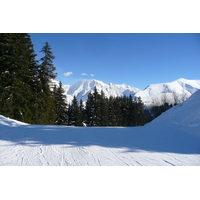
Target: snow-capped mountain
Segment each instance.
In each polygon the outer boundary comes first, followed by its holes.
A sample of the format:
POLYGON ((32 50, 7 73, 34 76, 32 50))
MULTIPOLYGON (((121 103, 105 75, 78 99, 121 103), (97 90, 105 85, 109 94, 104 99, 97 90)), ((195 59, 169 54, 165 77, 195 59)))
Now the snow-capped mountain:
POLYGON ((200 89, 200 80, 189 80, 182 78, 181 78, 171 82, 167 83, 153 84, 150 85, 143 90, 141 90, 134 95, 138 97, 140 96, 145 104, 149 105, 153 103, 160 104, 164 99, 168 101, 166 102, 173 103, 180 103, 186 100, 187 99, 195 92, 199 89, 200 89))
POLYGON ((76 83, 72 85, 62 85, 66 93, 68 104, 72 101, 74 94, 79 102, 81 98, 85 102, 90 91, 94 91, 95 86, 100 94, 102 89, 103 93, 104 92, 106 97, 115 96, 113 97, 119 96, 128 95, 126 96, 132 95, 133 98, 137 97, 141 97, 142 101, 147 105, 155 104, 159 104, 165 99, 168 103, 173 103, 176 101, 179 103, 185 100, 191 96, 195 92, 200 88, 200 80, 189 80, 181 78, 172 82, 166 83, 152 84, 148 86, 143 90, 124 84, 120 85, 111 83, 107 84, 97 80, 83 80, 76 83))
POLYGON ((90 91, 94 91, 95 86, 100 94, 101 90, 105 93, 105 95, 106 97, 115 96, 113 97, 127 95, 131 95, 134 97, 137 92, 140 91, 138 88, 136 88, 129 86, 125 84, 119 85, 111 83, 107 84, 97 80, 82 80, 84 81, 80 81, 69 87, 70 88, 66 90, 67 100, 70 103, 73 98, 73 96, 76 96, 78 101, 81 99, 85 102, 90 91))

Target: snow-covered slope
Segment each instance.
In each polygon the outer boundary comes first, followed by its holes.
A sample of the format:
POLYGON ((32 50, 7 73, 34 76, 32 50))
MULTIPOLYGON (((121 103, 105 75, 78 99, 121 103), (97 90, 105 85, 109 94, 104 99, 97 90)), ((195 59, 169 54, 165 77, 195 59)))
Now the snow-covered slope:
POLYGON ((96 127, 78 127, 26 125, 22 123, 0 116, 0 165, 53 165, 91 165, 113 165, 139 165, 153 166, 162 165, 185 165, 183 166, 195 165, 200 166, 200 139, 199 135, 200 121, 200 111, 199 107, 200 97, 200 91, 198 91, 183 103, 169 110, 152 122, 142 127, 117 127, 102 128, 96 127))
POLYGON ((67 96, 67 101, 70 102, 72 101, 74 94, 77 98, 79 102, 81 100, 86 101, 89 92, 94 90, 95 85, 98 91, 104 90, 103 91, 107 97, 114 96, 132 95, 132 97, 141 97, 143 102, 147 105, 151 105, 153 102, 158 104, 165 98, 168 102, 173 103, 176 101, 181 102, 185 100, 191 96, 195 92, 200 88, 200 80, 189 80, 181 78, 170 83, 166 83, 154 84, 150 85, 143 90, 124 84, 120 85, 115 84, 111 83, 107 84, 97 80, 86 80, 80 81, 71 86, 67 85, 63 85, 67 96))
POLYGON ((12 119, 7 118, 1 115, 0 116, 0 127, 2 125, 11 126, 9 127, 14 127, 24 125, 29 125, 27 124, 23 122, 22 122, 12 119))
MULTIPOLYGON (((151 123, 156 125, 157 124, 165 123, 170 124, 168 123, 182 125, 182 126, 199 127, 200 129, 200 90, 198 90, 186 101, 170 109, 157 118, 152 122, 151 123)), ((199 137, 200 135, 200 130, 199 132, 199 137)))

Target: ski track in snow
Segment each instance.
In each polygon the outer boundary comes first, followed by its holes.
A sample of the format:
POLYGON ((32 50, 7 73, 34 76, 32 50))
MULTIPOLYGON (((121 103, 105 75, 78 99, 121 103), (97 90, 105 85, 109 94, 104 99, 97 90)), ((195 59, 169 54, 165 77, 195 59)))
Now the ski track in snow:
POLYGON ((54 145, 48 146, 42 145, 34 146, 34 147, 18 145, 12 146, 9 145, 8 149, 12 147, 12 150, 10 149, 8 154, 5 153, 7 147, 3 150, 4 154, 0 153, 0 165, 31 166, 85 166, 104 166, 108 165, 113 166, 144 166, 167 165, 171 166, 178 165, 200 165, 200 155, 182 155, 171 153, 155 153, 143 151, 138 153, 134 152, 118 152, 126 149, 109 148, 94 146, 69 147, 62 145, 54 145))
MULTIPOLYGON (((90 145, 54 144, 49 145, 40 143, 32 144, 29 142, 24 144, 16 143, 10 141, 0 140, 0 165, 9 166, 7 165, 22 166, 156 166, 156 165, 160 166, 167 165, 172 166, 177 165, 181 166, 188 165, 200 165, 200 150, 198 154, 188 154, 172 152, 154 152, 143 150, 135 151, 131 151, 125 147, 110 147, 95 145, 90 145)), ((198 138, 192 138, 186 137, 183 133, 183 138, 188 141, 194 141, 200 144, 198 138)), ((13 131, 16 130, 16 134, 19 134, 19 130, 27 129, 28 127, 27 125, 26 127, 18 128, 17 131, 14 127, 13 131)), ((194 145, 189 148, 188 146, 189 151, 192 151, 192 148, 198 148, 198 145, 194 145)), ((66 128, 67 132, 69 129, 67 126, 66 128)), ((57 134, 56 130, 54 134, 57 134)), ((64 137, 60 139, 66 139, 64 137)), ((72 141, 75 141, 74 137, 72 141)), ((109 131, 109 127, 107 130, 109 131)))

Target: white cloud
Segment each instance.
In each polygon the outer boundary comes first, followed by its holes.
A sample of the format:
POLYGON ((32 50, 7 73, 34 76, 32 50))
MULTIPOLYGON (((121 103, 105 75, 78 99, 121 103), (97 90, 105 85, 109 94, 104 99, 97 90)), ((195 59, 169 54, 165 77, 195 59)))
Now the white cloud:
POLYGON ((88 75, 85 73, 80 74, 86 76, 88 75))
POLYGON ((73 74, 73 72, 68 72, 64 73, 64 76, 69 76, 73 74))
POLYGON ((89 75, 93 77, 94 75, 95 74, 91 74, 89 75))

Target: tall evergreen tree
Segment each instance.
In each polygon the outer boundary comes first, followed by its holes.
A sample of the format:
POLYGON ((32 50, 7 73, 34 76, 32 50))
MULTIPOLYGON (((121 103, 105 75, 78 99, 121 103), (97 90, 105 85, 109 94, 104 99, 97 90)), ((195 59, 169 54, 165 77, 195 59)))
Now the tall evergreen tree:
POLYGON ((56 78, 57 74, 55 71, 56 69, 53 64, 53 59, 55 58, 52 53, 51 48, 48 42, 46 42, 41 51, 44 55, 41 59, 40 58, 41 63, 38 70, 38 78, 40 81, 40 85, 39 85, 37 102, 36 107, 37 112, 36 113, 36 120, 38 124, 47 124, 52 123, 53 119, 57 120, 56 119, 55 112, 55 101, 54 103, 52 92, 50 86, 51 88, 51 80, 56 78))
POLYGON ((113 104, 114 108, 114 112, 116 120, 116 125, 119 126, 123 126, 123 115, 121 111, 122 102, 122 98, 120 97, 116 97, 114 100, 114 106, 113 104))
POLYGON ((86 106, 87 124, 90 126, 106 126, 109 124, 108 119, 108 109, 106 103, 106 99, 104 94, 102 90, 101 93, 102 94, 99 94, 96 87, 95 86, 93 94, 90 92, 88 96, 88 98, 86 102, 86 106))
POLYGON ((55 124, 58 125, 67 125, 68 123, 67 109, 66 96, 64 93, 64 89, 63 89, 61 81, 60 82, 58 87, 54 86, 53 93, 53 97, 55 104, 55 109, 56 119, 55 124))
POLYGON ((35 58, 37 56, 34 52, 33 45, 29 35, 25 33, 1 33, 0 36, 0 113, 8 117, 29 123, 32 123, 33 108, 32 106, 35 99, 35 94, 37 82, 37 62, 35 58))
POLYGON ((98 95, 97 106, 97 125, 100 126, 107 126, 109 125, 108 110, 108 100, 105 96, 104 92, 101 89, 101 93, 102 94, 98 95))
POLYGON ((127 118, 128 108, 127 106, 128 102, 128 98, 124 95, 121 99, 121 108, 122 122, 122 126, 128 126, 128 116, 127 118))
POLYGON ((127 100, 127 125, 130 126, 134 126, 135 122, 135 116, 134 118, 136 106, 134 102, 133 103, 133 99, 131 95, 130 95, 127 100))
POLYGON ((88 95, 88 97, 86 103, 86 124, 89 126, 95 126, 95 107, 94 109, 95 104, 93 96, 94 95, 90 92, 88 95))
POLYGON ((41 62, 39 70, 39 77, 41 81, 43 91, 45 92, 49 92, 49 84, 51 81, 51 79, 55 79, 57 75, 56 71, 55 73, 56 68, 55 68, 53 63, 53 59, 55 59, 55 56, 53 54, 52 49, 49 44, 50 43, 46 42, 41 51, 44 55, 40 60, 41 62))
POLYGON ((111 96, 110 98, 109 96, 108 103, 108 107, 107 105, 108 109, 108 126, 115 126, 119 125, 117 123, 117 116, 115 110, 116 112, 115 99, 115 98, 111 96))
POLYGON ((79 107, 81 114, 81 118, 82 116, 81 121, 82 121, 82 125, 86 125, 86 110, 83 104, 83 102, 81 98, 79 107))
POLYGON ((74 97, 72 101, 70 112, 71 112, 71 125, 78 126, 82 126, 83 121, 82 120, 82 114, 78 105, 78 102, 75 96, 74 97))
POLYGON ((144 105, 141 99, 141 97, 139 97, 134 100, 136 104, 135 111, 135 122, 134 126, 143 126, 145 123, 145 116, 144 105))

